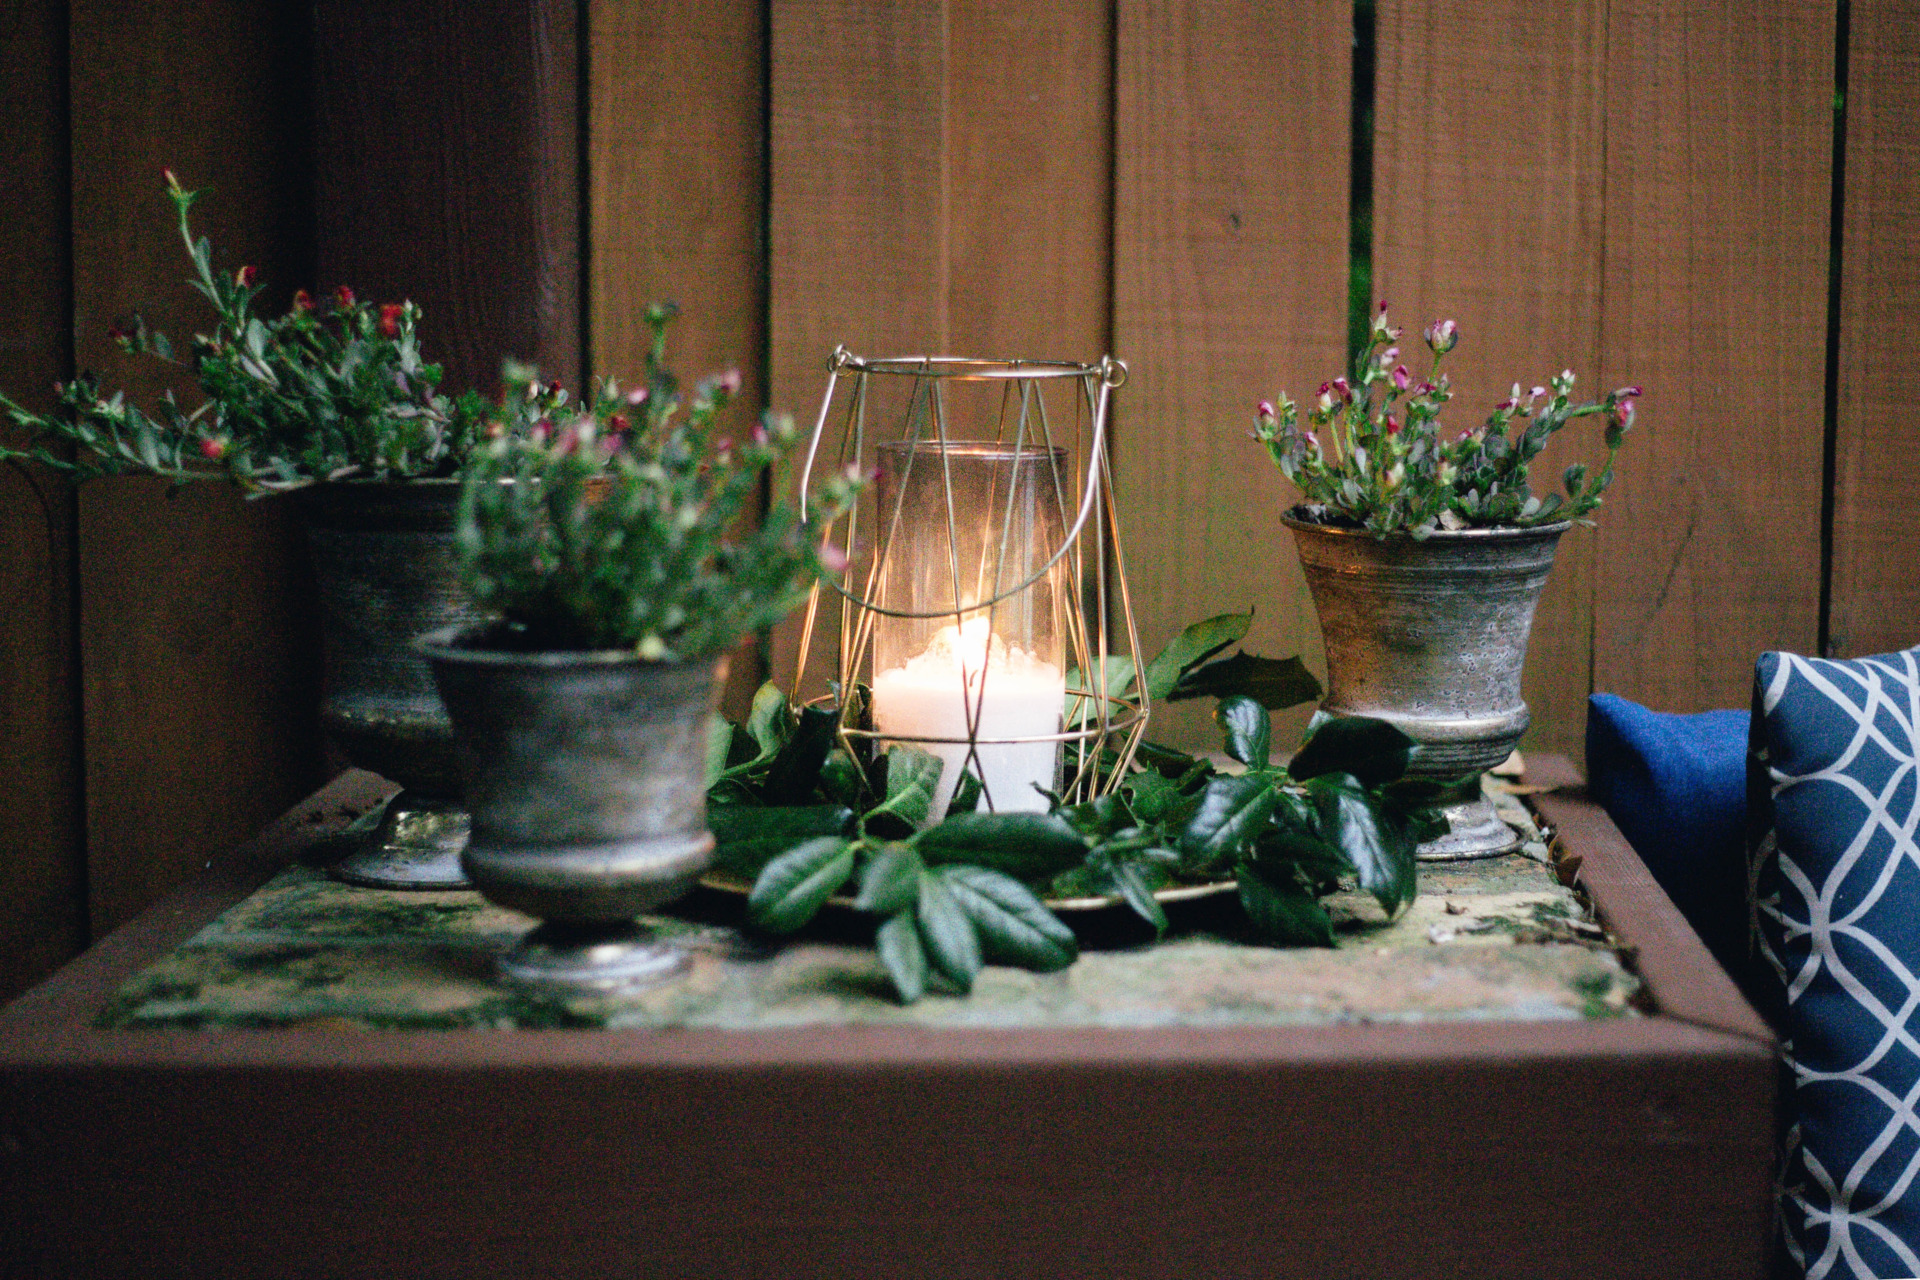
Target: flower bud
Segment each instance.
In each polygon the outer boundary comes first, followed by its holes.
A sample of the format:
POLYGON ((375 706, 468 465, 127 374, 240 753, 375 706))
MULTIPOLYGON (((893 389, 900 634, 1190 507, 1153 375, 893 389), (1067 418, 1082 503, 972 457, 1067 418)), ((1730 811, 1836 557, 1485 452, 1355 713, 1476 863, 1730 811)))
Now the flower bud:
POLYGON ((304 288, 296 290, 293 299, 293 307, 295 311, 305 313, 313 311, 315 304, 310 294, 304 288))
POLYGON ((630 421, 623 413, 613 413, 608 420, 608 428, 611 433, 618 435, 627 432, 630 428, 630 421))
POLYGON ((1335 378, 1330 385, 1336 397, 1343 403, 1351 403, 1353 397, 1351 383, 1343 376, 1335 378))
POLYGON ((1383 369, 1392 364, 1397 360, 1400 354, 1398 346, 1389 346, 1378 358, 1378 365, 1383 369))
POLYGON ((1391 414, 1387 414, 1384 420, 1386 432, 1389 436, 1399 435, 1403 428, 1402 424, 1391 414))
POLYGON ((1323 384, 1322 388, 1317 401, 1317 410, 1322 413, 1330 412, 1334 405, 1334 400, 1327 387, 1323 384))
POLYGON ((353 290, 345 284, 338 285, 334 293, 334 299, 337 306, 343 308, 352 306, 356 300, 353 290))
POLYGON ((1612 416, 1623 430, 1632 427, 1636 414, 1635 401, 1630 398, 1620 400, 1615 406, 1612 416))
POLYGON ((626 401, 629 406, 637 408, 646 404, 649 398, 650 393, 648 388, 643 386, 635 389, 627 394, 626 401))
POLYGON ((742 389, 743 377, 739 370, 731 367, 720 375, 717 382, 717 387, 721 394, 729 399, 738 395, 742 389))
POLYGON ((1276 417, 1274 407, 1270 401, 1260 400, 1256 407, 1257 416, 1264 421, 1272 420, 1276 417))
POLYGON ((200 440, 200 450, 205 458, 211 461, 219 461, 225 457, 229 447, 227 439, 223 437, 210 437, 200 440))
POLYGON ((1640 397, 1643 393, 1643 389, 1637 385, 1618 388, 1612 395, 1617 399, 1630 399, 1640 397))
POLYGON ((848 554, 836 544, 829 541, 822 543, 819 549, 819 556, 822 564, 830 572, 837 574, 844 572, 848 564, 848 554))
POLYGON ((1423 333, 1426 343, 1436 356, 1444 355, 1451 351, 1458 341, 1458 332, 1456 322, 1451 319, 1433 321, 1423 333))
POLYGON ((1396 365, 1390 375, 1393 386, 1400 391, 1406 391, 1411 383, 1411 376, 1404 365, 1396 365))
POLYGON ((394 339, 399 336, 401 319, 404 309, 401 304, 390 303, 381 305, 377 331, 385 338, 394 339))
POLYGON ((257 268, 252 265, 244 265, 235 272, 235 285, 241 288, 249 288, 253 286, 258 276, 257 268))

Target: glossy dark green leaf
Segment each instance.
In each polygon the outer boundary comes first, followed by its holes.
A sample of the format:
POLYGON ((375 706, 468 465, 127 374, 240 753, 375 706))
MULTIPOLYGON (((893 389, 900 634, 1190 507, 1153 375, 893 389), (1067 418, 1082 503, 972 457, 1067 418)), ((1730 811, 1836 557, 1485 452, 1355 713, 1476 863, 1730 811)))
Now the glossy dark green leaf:
POLYGON ((1079 833, 1091 839, 1101 839, 1111 835, 1121 828, 1132 823, 1132 815, 1123 800, 1116 795, 1111 794, 1078 804, 1059 808, 1055 814, 1079 833))
POLYGON ((1136 760, 1166 777, 1177 779, 1188 773, 1195 765, 1205 762, 1187 753, 1149 742, 1142 741, 1136 752, 1136 760))
POLYGON ((1252 867, 1242 868, 1239 880, 1239 895, 1243 908, 1258 934, 1265 940, 1280 946, 1334 946, 1331 920, 1322 906, 1313 898, 1292 888, 1271 883, 1252 867))
POLYGON ((1154 928, 1156 937, 1163 937, 1169 924, 1165 910, 1155 896, 1156 884, 1151 862, 1121 859, 1113 864, 1111 875, 1115 889, 1132 910, 1154 928))
POLYGON ((819 786, 822 794, 836 803, 851 805, 859 803, 863 795, 865 780, 864 772, 843 746, 830 752, 820 769, 819 786))
POLYGON ((916 904, 924 865, 919 855, 910 846, 895 843, 883 846, 869 861, 861 876, 860 887, 855 904, 858 909, 880 915, 892 916, 916 904))
POLYGON ((763 790, 766 802, 771 805, 801 804, 813 796, 819 785, 822 766, 835 743, 838 722, 836 713, 821 707, 808 706, 801 709, 792 733, 776 754, 768 768, 763 790))
POLYGON ((986 955, 996 961, 1042 972, 1051 972, 1071 965, 1079 953, 1075 935, 1024 885, 1010 877, 982 867, 957 865, 940 868, 934 873, 966 915, 986 955))
POLYGON ((927 969, 926 952, 921 940, 914 914, 911 910, 903 910, 891 916, 878 927, 875 939, 876 949, 903 1003, 910 1004, 917 1002, 924 994, 927 969))
POLYGON ((1270 713, 1259 701, 1243 695, 1233 695, 1220 701, 1213 715, 1223 734, 1225 750, 1230 757, 1254 768, 1264 768, 1269 764, 1271 731, 1270 713))
POLYGON ((886 757, 886 798, 868 816, 883 813, 894 815, 913 828, 925 823, 943 766, 939 757, 917 747, 901 744, 889 748, 886 757))
POLYGON ((979 941, 967 914, 956 900, 945 878, 936 874, 920 877, 916 915, 920 937, 925 946, 931 969, 963 993, 968 992, 982 965, 979 941))
POLYGON ((947 817, 972 813, 978 809, 982 790, 980 778, 969 769, 962 771, 947 810, 947 817))
POLYGON ((1391 917, 1412 904, 1417 892, 1415 842, 1406 825, 1382 809, 1353 775, 1334 773, 1313 778, 1307 785, 1319 816, 1322 838, 1341 849, 1352 863, 1361 889, 1373 895, 1391 917))
POLYGON ((1034 813, 972 813, 953 816, 918 837, 914 844, 928 864, 972 863, 1002 871, 1024 880, 1047 878, 1082 861, 1089 847, 1074 827, 1058 815, 1034 813))
POLYGON ((1348 773, 1360 779, 1365 786, 1377 786, 1401 777, 1415 745, 1412 739, 1389 722, 1369 717, 1341 717, 1327 720, 1317 727, 1288 765, 1288 772, 1298 782, 1329 773, 1348 773))
POLYGON ((1167 702, 1197 698, 1242 695, 1254 698, 1269 710, 1278 710, 1315 701, 1321 697, 1323 691, 1319 682, 1297 657, 1277 660, 1241 652, 1191 669, 1183 673, 1166 698, 1167 702))
POLYGON ((825 836, 803 842, 769 862, 756 880, 748 900, 748 918, 759 927, 775 933, 793 932, 811 920, 823 903, 846 883, 854 868, 856 845, 838 836, 825 836))
POLYGON ((1205 661, 1242 638, 1251 626, 1253 613, 1223 614, 1196 623, 1183 630, 1148 665, 1146 679, 1147 693, 1155 701, 1165 699, 1185 671, 1205 661))
POLYGON ((780 807, 771 808, 753 804, 710 804, 707 823, 715 838, 714 864, 748 880, 756 878, 773 858, 803 842, 825 836, 846 837, 851 831, 853 812, 848 807, 832 805, 780 807))
POLYGON ((1258 773, 1232 777, 1218 777, 1208 783, 1199 806, 1182 833, 1180 843, 1190 868, 1196 869, 1220 865, 1247 848, 1269 820, 1279 799, 1271 779, 1258 773))
POLYGON ((1185 799, 1174 781, 1156 772, 1144 772, 1131 775, 1120 786, 1129 808, 1138 822, 1149 825, 1168 820, 1185 799))

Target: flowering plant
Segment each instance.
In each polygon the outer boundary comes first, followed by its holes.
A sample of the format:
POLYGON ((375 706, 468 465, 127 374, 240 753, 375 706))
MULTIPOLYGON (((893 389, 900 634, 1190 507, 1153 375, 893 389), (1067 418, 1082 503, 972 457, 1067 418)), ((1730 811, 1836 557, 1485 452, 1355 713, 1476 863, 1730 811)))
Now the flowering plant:
MULTIPOLYGON (((484 643, 521 650, 632 649, 649 660, 687 659, 723 652, 746 633, 770 625, 800 603, 818 574, 844 567, 844 554, 807 538, 798 510, 778 502, 750 532, 732 535, 760 491, 762 477, 796 438, 788 416, 765 414, 743 442, 714 434, 717 416, 741 389, 737 370, 701 380, 683 405, 679 385, 663 363, 671 305, 655 305, 645 315, 653 333, 645 383, 628 390, 605 378, 578 404, 523 366, 508 365, 506 403, 488 418, 484 441, 466 467, 455 533, 462 574, 474 603, 503 620, 484 643)), ((847 472, 829 478, 806 522, 835 520, 851 504, 865 478, 847 472)))
POLYGON ((1615 458, 1634 419, 1639 386, 1622 387, 1596 402, 1574 404, 1570 396, 1576 377, 1569 369, 1526 392, 1518 382, 1482 424, 1446 438, 1439 417, 1453 394, 1441 361, 1460 339, 1454 320, 1435 321, 1423 333, 1433 359, 1425 376, 1417 381, 1400 358, 1400 328, 1391 326, 1382 303, 1350 380, 1342 376, 1322 385, 1302 431, 1297 406, 1282 393, 1278 407, 1262 401, 1253 434, 1306 499, 1300 514, 1316 522, 1362 526, 1380 538, 1403 531, 1420 540, 1437 529, 1530 525, 1585 518, 1613 479, 1615 458), (1528 470, 1551 436, 1574 418, 1605 415, 1606 464, 1592 476, 1584 463, 1569 466, 1562 477, 1565 493, 1534 494, 1528 470))
POLYGON ((322 305, 300 289, 286 315, 266 320, 252 310, 262 286, 255 266, 243 266, 231 274, 214 270, 209 240, 192 234, 188 213, 199 193, 184 189, 169 169, 165 182, 195 274, 188 284, 212 304, 217 318, 212 333, 194 336, 187 360, 179 359, 171 340, 136 316, 129 331, 109 331, 121 350, 190 368, 206 400, 191 411, 182 410, 169 391, 151 414, 129 403, 123 392, 104 393, 91 373, 58 387, 55 411, 37 415, 0 394, 0 410, 30 437, 24 449, 0 448, 0 460, 29 457, 79 478, 130 472, 162 475, 174 479, 225 478, 252 492, 285 490, 350 477, 391 480, 452 474, 476 441, 485 401, 472 393, 453 401, 437 392, 443 370, 422 358, 416 331, 421 311, 411 302, 366 305, 343 285, 322 305), (71 458, 49 446, 61 443, 77 447, 71 458))

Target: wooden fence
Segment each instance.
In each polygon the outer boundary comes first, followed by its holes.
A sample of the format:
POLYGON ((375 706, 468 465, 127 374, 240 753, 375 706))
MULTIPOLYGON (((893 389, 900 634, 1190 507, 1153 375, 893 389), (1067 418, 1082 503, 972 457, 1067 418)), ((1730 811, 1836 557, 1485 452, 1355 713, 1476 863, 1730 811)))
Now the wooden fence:
MULTIPOLYGON (((1334 2, 712 0, 270 5, 31 0, 0 24, 0 70, 17 142, 0 160, 17 221, 0 250, 0 389, 27 396, 79 366, 120 374, 103 329, 137 303, 177 333, 194 328, 157 178, 164 163, 215 192, 201 208, 216 244, 277 280, 418 297, 457 377, 477 379, 508 349, 567 372, 639 367, 644 303, 673 296, 686 308, 676 363, 687 370, 738 364, 754 399, 809 414, 831 349, 1125 359, 1133 373, 1117 404, 1115 459, 1130 578, 1150 649, 1192 618, 1256 606, 1253 650, 1320 661, 1318 633, 1283 526, 1286 486, 1245 435, 1256 399, 1309 392, 1343 363, 1356 195, 1374 292, 1410 330, 1445 314, 1466 334, 1452 365, 1467 412, 1570 366, 1588 391, 1641 382, 1641 413, 1597 528, 1569 536, 1533 636, 1530 748, 1578 752, 1587 693, 1609 689, 1669 711, 1743 705, 1754 656, 1768 648, 1855 654, 1920 643, 1920 533, 1907 513, 1919 434, 1901 391, 1920 346, 1920 11, 1910 2, 1684 4, 1681 0, 1381 0, 1372 11, 1334 2)), ((307 790, 327 768, 313 729, 314 652, 297 527, 287 506, 119 480, 68 491, 41 474, 0 474, 0 707, 0 994, 57 963, 307 790)), ((1156 720, 1163 737, 1203 739, 1205 714, 1184 707, 1156 720)), ((1599 446, 1576 429, 1541 475, 1599 446)))

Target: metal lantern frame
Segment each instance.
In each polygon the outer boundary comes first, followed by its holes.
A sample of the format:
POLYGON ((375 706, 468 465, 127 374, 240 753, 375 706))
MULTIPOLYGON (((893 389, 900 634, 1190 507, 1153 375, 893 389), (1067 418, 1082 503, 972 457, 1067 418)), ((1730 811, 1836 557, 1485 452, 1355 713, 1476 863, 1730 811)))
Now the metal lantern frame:
MULTIPOLYGON (((1061 798, 1073 804, 1111 792, 1130 770, 1152 711, 1139 664, 1140 647, 1113 498, 1107 433, 1112 395, 1127 380, 1126 364, 1107 355, 1097 363, 920 356, 866 359, 841 346, 829 358, 827 383, 809 443, 800 488, 802 511, 838 394, 850 384, 835 465, 871 474, 879 445, 900 440, 910 468, 926 449, 926 465, 941 466, 949 552, 956 550, 955 495, 948 460, 962 447, 987 445, 1010 450, 1016 472, 1021 458, 1067 446, 1067 476, 1054 471, 1054 496, 1063 532, 1061 543, 1029 577, 969 606, 921 613, 883 608, 874 597, 901 521, 908 486, 901 482, 890 511, 875 510, 876 522, 884 525, 859 583, 816 582, 807 603, 792 688, 802 688, 826 591, 839 596, 838 691, 809 701, 838 708, 840 742, 850 750, 856 740, 968 747, 960 767, 984 779, 980 746, 1053 742, 1066 747, 1061 798), (966 738, 913 737, 852 723, 862 710, 849 692, 860 682, 879 617, 964 621, 967 616, 993 616, 999 605, 1034 587, 1064 561, 1072 585, 1063 605, 1068 684, 1060 732, 1022 737, 982 737, 978 731, 989 675, 967 682, 966 738), (1002 389, 992 438, 950 436, 945 387, 954 383, 999 383, 1002 389), (910 379, 905 418, 898 436, 877 440, 869 429, 868 400, 874 379, 910 379), (1046 401, 1046 386, 1072 387, 1071 427, 1060 440, 1046 401), (1130 671, 1131 691, 1110 692, 1130 671), (1098 767, 1106 749, 1114 751, 1112 768, 1098 767)), ((859 504, 819 533, 821 545, 863 546, 859 504)), ((955 604, 963 598, 958 555, 952 555, 955 604)), ((1000 564, 1005 565, 1012 518, 1001 533, 1000 564)))

